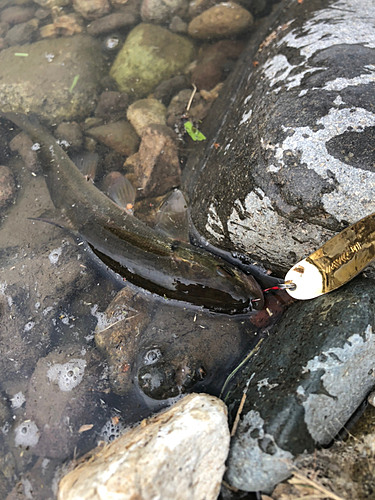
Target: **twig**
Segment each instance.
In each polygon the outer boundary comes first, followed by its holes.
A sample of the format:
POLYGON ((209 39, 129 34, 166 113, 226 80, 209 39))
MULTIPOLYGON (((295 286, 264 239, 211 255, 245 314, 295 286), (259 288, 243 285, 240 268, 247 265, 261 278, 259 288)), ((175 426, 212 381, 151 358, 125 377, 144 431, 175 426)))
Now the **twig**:
POLYGON ((294 477, 298 479, 304 483, 322 492, 324 495, 333 500, 345 500, 341 497, 340 497, 315 481, 312 480, 303 475, 298 472, 293 471, 292 473, 294 477))
POLYGON ((193 100, 197 90, 197 88, 195 84, 192 84, 193 88, 193 91, 189 100, 186 110, 187 112, 189 111, 193 100))
POLYGON ((241 413, 242 413, 243 408, 246 398, 247 395, 245 391, 241 399, 240 403, 235 419, 231 432, 230 436, 232 437, 235 435, 238 425, 241 413))

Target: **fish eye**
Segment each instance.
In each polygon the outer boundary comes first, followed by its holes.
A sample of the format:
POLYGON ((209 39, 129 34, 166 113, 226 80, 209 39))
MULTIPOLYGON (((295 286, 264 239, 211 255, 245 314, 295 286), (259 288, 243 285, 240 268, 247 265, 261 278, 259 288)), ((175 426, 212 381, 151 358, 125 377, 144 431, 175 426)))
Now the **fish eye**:
POLYGON ((218 265, 216 269, 219 276, 229 278, 234 277, 234 272, 228 267, 224 265, 218 265))

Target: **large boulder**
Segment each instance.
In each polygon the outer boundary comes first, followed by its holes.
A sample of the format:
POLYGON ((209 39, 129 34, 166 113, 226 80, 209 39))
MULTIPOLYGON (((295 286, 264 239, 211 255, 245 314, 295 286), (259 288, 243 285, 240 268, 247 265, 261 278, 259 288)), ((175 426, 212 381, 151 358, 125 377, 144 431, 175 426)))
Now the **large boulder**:
POLYGON ((34 43, 11 47, 0 52, 0 98, 2 111, 14 111, 26 113, 35 113, 51 124, 65 120, 82 119, 88 114, 95 109, 97 92, 101 78, 104 76, 104 68, 99 42, 88 36, 77 35, 73 37, 43 40, 34 43), (16 56, 17 52, 26 56, 16 56))
POLYGON ((352 0, 340 0, 328 5, 318 0, 301 3, 284 1, 272 16, 266 26, 253 37, 242 60, 209 115, 202 129, 210 141, 198 148, 185 169, 185 188, 191 195, 193 220, 198 230, 214 243, 240 248, 275 271, 283 273, 301 258, 307 256, 325 241, 348 225, 375 211, 375 156, 373 148, 375 129, 375 116, 373 105, 375 94, 374 64, 375 56, 375 34, 369 21, 375 14, 375 6, 371 0, 359 3, 352 0))

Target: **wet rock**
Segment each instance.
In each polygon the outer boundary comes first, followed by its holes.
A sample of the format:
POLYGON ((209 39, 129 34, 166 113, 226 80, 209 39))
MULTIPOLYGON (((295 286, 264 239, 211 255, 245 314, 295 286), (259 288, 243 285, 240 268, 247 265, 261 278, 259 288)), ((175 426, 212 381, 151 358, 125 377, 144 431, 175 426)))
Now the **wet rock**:
POLYGON ((170 1, 160 0, 143 0, 141 8, 141 17, 144 22, 150 22, 158 24, 166 23, 170 21, 174 15, 180 16, 184 16, 186 14, 188 7, 188 0, 174 0, 170 1))
POLYGON ((35 3, 40 5, 40 6, 44 8, 52 9, 55 7, 59 7, 57 8, 63 7, 70 4, 72 0, 35 0, 35 3))
POLYGON ((101 370, 98 366, 98 358, 89 351, 82 353, 81 348, 66 346, 50 353, 44 358, 39 359, 34 372, 31 377, 26 398, 26 404, 25 419, 15 426, 15 438, 17 446, 32 447, 35 454, 50 458, 65 458, 72 452, 80 437, 79 429, 82 425, 91 423, 93 409, 95 404, 92 390, 94 386, 98 389, 97 380, 101 370))
POLYGON ((61 462, 55 459, 41 458, 37 459, 36 463, 32 466, 31 470, 25 471, 22 475, 22 479, 17 483, 8 496, 2 496, 2 498, 6 498, 6 500, 29 500, 31 495, 39 500, 50 500, 55 497, 54 490, 54 486, 56 479, 57 469, 61 462))
POLYGON ((183 89, 185 89, 188 85, 188 78, 184 75, 180 75, 167 80, 156 87, 151 96, 160 101, 167 106, 170 102, 173 96, 183 89))
POLYGON ((24 23, 28 21, 33 18, 36 10, 34 7, 18 6, 12 6, 14 7, 9 7, 5 9, 1 12, 1 22, 5 22, 11 25, 15 24, 24 23))
POLYGON ((199 53, 198 61, 196 66, 192 72, 191 81, 197 86, 198 90, 204 89, 209 90, 215 87, 220 82, 226 78, 228 69, 230 69, 230 63, 236 60, 244 49, 244 44, 241 42, 223 40, 207 47, 202 47, 199 53))
POLYGON ((56 129, 54 135, 59 141, 62 146, 68 147, 77 148, 81 147, 83 139, 81 127, 75 122, 62 122, 56 129))
POLYGON ((143 133, 148 126, 153 124, 166 125, 166 113, 167 111, 164 105, 156 99, 149 98, 151 99, 143 99, 135 102, 129 106, 127 113, 127 117, 139 136, 142 137, 143 133))
POLYGON ((7 206, 13 199, 15 195, 16 189, 14 178, 12 173, 10 169, 6 166, 0 165, 0 210, 7 206))
POLYGON ((40 28, 39 32, 41 37, 44 38, 60 36, 72 36, 83 32, 82 20, 78 14, 73 13, 66 15, 62 15, 56 18, 52 24, 45 25, 40 28))
POLYGON ((130 32, 111 69, 110 74, 121 90, 132 94, 137 98, 141 98, 147 95, 160 82, 177 74, 189 63, 193 56, 193 45, 189 40, 174 34, 163 28, 149 24, 142 23, 130 32))
POLYGON ((225 2, 210 8, 192 20, 188 27, 189 35, 195 38, 206 40, 212 38, 223 38, 239 34, 248 29, 253 23, 253 19, 251 13, 236 3, 230 2, 225 2))
POLYGON ((144 130, 141 143, 137 154, 133 156, 132 162, 139 189, 139 195, 143 197, 154 196, 159 196, 169 191, 180 184, 181 178, 181 172, 175 134, 170 128, 163 125, 152 125, 144 130))
POLYGON ((101 17, 106 14, 110 11, 110 3, 106 0, 73 0, 73 6, 74 10, 81 14, 84 18, 89 20, 94 19, 101 17))
POLYGON ((10 25, 6 22, 0 22, 0 37, 4 37, 8 31, 10 27, 10 25))
POLYGON ((35 113, 50 123, 73 120, 85 116, 95 109, 96 93, 103 70, 99 43, 90 37, 77 35, 73 37, 44 40, 31 44, 17 46, 1 51, 0 56, 0 97, 3 111, 15 111, 35 113), (15 52, 29 53, 28 57, 14 57, 15 52), (74 88, 71 87, 78 74, 79 78, 74 88))
POLYGON ((236 403, 241 399, 244 387, 248 387, 246 400, 229 456, 227 478, 230 484, 244 491, 269 491, 275 484, 289 476, 294 458, 306 451, 311 453, 316 446, 328 445, 354 413, 374 385, 373 372, 373 359, 375 348, 373 294, 375 290, 375 281, 368 279, 358 279, 341 289, 309 302, 299 302, 289 309, 276 327, 275 333, 261 348, 244 370, 239 385, 226 400, 234 418, 236 403))
POLYGON ((170 31, 174 33, 187 34, 188 30, 188 24, 182 20, 179 16, 174 16, 171 21, 169 27, 170 31))
MULTIPOLYGON (((284 274, 294 263, 307 256, 344 227, 375 211, 374 182, 374 156, 372 151, 374 115, 371 105, 375 90, 375 84, 368 68, 374 62, 374 51, 362 45, 374 42, 373 34, 364 17, 360 28, 353 22, 354 17, 322 8, 320 2, 312 1, 297 11, 290 5, 281 13, 286 4, 282 3, 256 41, 249 44, 245 58, 234 74, 206 122, 203 130, 206 136, 215 137, 218 148, 198 146, 186 169, 186 190, 192 194, 192 218, 199 231, 216 242, 230 240, 232 246, 238 246, 272 269, 284 274), (200 161, 205 166, 200 175, 200 161), (225 112, 225 126, 221 120, 225 112)), ((374 14, 373 2, 366 2, 367 20, 374 14)), ((345 0, 344 4, 351 7, 352 2, 345 0)), ((364 14, 361 6, 358 16, 364 14)))
POLYGON ((137 149, 139 143, 139 139, 134 129, 130 123, 124 120, 107 124, 89 129, 86 133, 121 154, 128 156, 134 154, 137 149))
POLYGON ((138 17, 136 13, 129 11, 123 12, 119 11, 100 18, 91 22, 87 29, 87 33, 93 36, 95 36, 107 33, 115 32, 120 29, 126 27, 136 24, 138 17))
POLYGON ((127 110, 129 103, 129 99, 127 94, 113 91, 105 91, 100 95, 97 106, 95 110, 95 116, 102 119, 115 121, 121 118, 125 118, 127 110))
POLYGON ((93 459, 79 466, 60 481, 58 496, 59 500, 87 499, 98 500, 97 490, 109 498, 115 492, 124 499, 137 498, 146 500, 159 496, 165 499, 217 499, 229 444, 229 433, 226 420, 226 408, 218 398, 202 394, 193 394, 184 398, 167 411, 149 420, 121 437, 104 450, 99 450, 93 459), (103 481, 103 468, 107 471, 106 477, 103 481))
POLYGON ((36 171, 39 169, 38 162, 37 153, 33 147, 33 142, 27 134, 23 132, 14 137, 9 144, 11 151, 17 151, 22 158, 24 162, 26 167, 31 171, 36 171))
POLYGON ((95 336, 96 345, 106 356, 109 367, 109 377, 112 390, 117 394, 121 395, 127 393, 132 387, 134 375, 134 364, 141 339, 140 335, 150 320, 147 301, 140 295, 127 288, 123 288, 116 296, 110 304, 96 327, 95 336))
POLYGON ((4 39, 5 43, 9 46, 12 46, 20 44, 25 44, 30 41, 32 36, 38 28, 38 22, 35 18, 30 21, 23 23, 17 24, 10 29, 7 33, 4 39))
MULTIPOLYGON (((190 100, 192 94, 192 90, 185 89, 178 93, 172 100, 168 107, 167 116, 167 125, 176 130, 180 130, 184 131, 183 127, 182 116, 185 115, 187 106, 190 100)), ((203 99, 198 91, 194 96, 194 97, 190 107, 188 115, 190 119, 198 123, 207 115, 212 103, 203 99)))

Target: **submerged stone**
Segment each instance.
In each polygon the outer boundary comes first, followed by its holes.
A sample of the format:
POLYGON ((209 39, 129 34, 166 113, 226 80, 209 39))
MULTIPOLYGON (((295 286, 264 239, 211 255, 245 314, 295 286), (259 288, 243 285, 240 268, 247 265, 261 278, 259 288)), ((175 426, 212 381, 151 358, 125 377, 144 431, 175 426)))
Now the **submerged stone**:
POLYGON ((229 446, 229 433, 226 416, 226 407, 218 398, 203 394, 193 394, 184 398, 167 411, 158 415, 125 434, 105 448, 99 449, 85 462, 64 477, 60 482, 58 496, 58 500, 97 500, 104 498, 134 499, 145 500, 159 498, 175 500, 195 499, 215 500, 219 493, 221 481, 225 468, 225 461, 229 446))
POLYGON ((103 75, 103 62, 100 50, 100 43, 91 37, 78 35, 73 37, 52 39, 39 41, 32 44, 18 45, 0 52, 0 97, 3 112, 12 111, 27 113, 35 113, 49 123, 53 123, 83 118, 95 108, 96 96, 100 80, 103 75), (15 56, 17 53, 28 54, 24 57, 15 56))
POLYGON ((374 280, 361 278, 336 291, 308 302, 299 302, 286 312, 273 333, 243 371, 239 385, 226 391, 224 398, 232 412, 232 419, 242 395, 246 391, 246 400, 236 435, 232 443, 228 466, 227 481, 243 491, 269 491, 276 484, 289 476, 294 458, 306 451, 311 453, 316 446, 326 446, 331 442, 357 409, 374 385, 375 327, 373 298, 375 291, 374 280))
POLYGON ((187 38, 174 34, 163 28, 152 24, 141 23, 130 32, 111 69, 110 73, 121 91, 130 93, 136 97, 141 98, 145 96, 162 81, 178 74, 192 59, 194 46, 187 38))
POLYGON ((191 195, 193 220, 198 230, 215 243, 225 244, 226 239, 272 269, 284 273, 294 264, 314 251, 333 235, 348 225, 375 211, 375 158, 373 148, 375 117, 373 105, 375 94, 374 66, 375 56, 375 35, 370 21, 375 15, 375 4, 370 0, 359 3, 352 0, 338 0, 323 8, 320 1, 312 0, 303 4, 282 2, 261 31, 255 35, 245 51, 245 55, 201 128, 204 134, 214 141, 198 146, 185 171, 185 185, 191 195))

